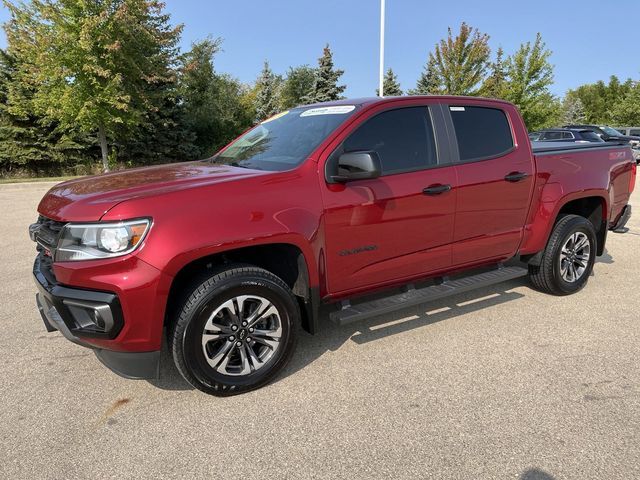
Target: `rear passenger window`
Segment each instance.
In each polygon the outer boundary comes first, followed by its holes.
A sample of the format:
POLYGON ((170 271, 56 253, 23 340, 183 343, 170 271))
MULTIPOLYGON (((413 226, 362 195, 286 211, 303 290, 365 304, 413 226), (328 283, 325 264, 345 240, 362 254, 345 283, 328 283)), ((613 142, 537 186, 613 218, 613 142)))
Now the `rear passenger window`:
POLYGON ((471 106, 451 106, 450 111, 457 139, 460 157, 461 161, 477 160, 502 155, 514 147, 510 126, 505 113, 499 109, 471 106))
POLYGON ((411 107, 383 112, 368 120, 343 142, 344 152, 363 151, 376 151, 382 163, 383 174, 397 173, 425 168, 437 164, 437 159, 435 141, 431 119, 427 107, 411 107))

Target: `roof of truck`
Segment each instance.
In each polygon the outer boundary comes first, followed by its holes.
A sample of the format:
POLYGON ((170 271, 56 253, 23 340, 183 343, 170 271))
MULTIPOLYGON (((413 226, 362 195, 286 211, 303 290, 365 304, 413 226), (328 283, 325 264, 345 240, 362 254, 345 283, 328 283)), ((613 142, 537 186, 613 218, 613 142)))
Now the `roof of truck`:
POLYGON ((443 101, 477 100, 481 100, 511 105, 511 103, 503 100, 483 97, 457 96, 445 95, 418 95, 414 96, 404 96, 374 97, 350 98, 332 101, 298 106, 302 107, 336 106, 341 105, 356 105, 360 106, 367 105, 387 103, 401 99, 432 99, 443 101))

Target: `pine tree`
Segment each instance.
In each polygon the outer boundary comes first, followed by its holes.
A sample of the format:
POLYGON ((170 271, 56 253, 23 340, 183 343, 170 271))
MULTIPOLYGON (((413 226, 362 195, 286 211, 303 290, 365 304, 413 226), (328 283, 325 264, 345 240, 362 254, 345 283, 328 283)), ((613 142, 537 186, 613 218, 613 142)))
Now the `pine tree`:
POLYGON ((55 123, 33 114, 32 101, 33 91, 23 84, 17 81, 16 75, 19 70, 17 58, 6 51, 0 50, 0 168, 5 172, 10 172, 16 168, 26 168, 32 172, 49 174, 53 172, 61 172, 66 168, 84 163, 92 154, 84 143, 88 141, 76 131, 61 128, 55 123))
POLYGON ((106 0, 89 2, 82 0, 34 0, 28 3, 6 3, 11 13, 11 19, 5 26, 9 45, 21 60, 20 80, 34 87, 33 105, 35 112, 59 123, 62 128, 80 128, 83 132, 96 134, 101 150, 104 169, 108 171, 109 139, 122 143, 126 135, 135 134, 149 119, 147 113, 161 108, 165 100, 163 89, 154 88, 173 81, 174 72, 172 66, 175 62, 181 27, 170 27, 168 14, 163 13, 164 5, 158 0, 106 0))
POLYGON ((409 91, 409 95, 429 95, 438 94, 440 91, 440 82, 437 76, 435 58, 433 54, 429 54, 428 61, 423 70, 417 82, 416 88, 409 91))
POLYGON ((448 38, 440 41, 436 46, 433 54, 434 60, 434 69, 441 85, 441 93, 453 95, 475 95, 479 85, 484 79, 489 62, 490 54, 490 49, 488 45, 489 36, 474 29, 463 22, 458 34, 455 38, 450 27, 448 31, 448 38))
MULTIPOLYGON (((403 92, 399 83, 397 77, 394 73, 389 67, 384 76, 383 81, 383 93, 385 97, 392 96, 402 96, 403 92)), ((376 89, 376 95, 379 95, 379 89, 376 89)))
POLYGON ((284 81, 280 94, 280 108, 284 110, 306 103, 310 96, 313 90, 316 76, 316 70, 306 64, 298 67, 290 68, 284 81))
POLYGON ((323 48, 323 54, 318 60, 318 67, 316 71, 316 75, 314 87, 306 103, 326 102, 336 100, 343 98, 341 94, 345 91, 346 85, 338 85, 338 79, 343 75, 344 71, 339 69, 334 69, 333 55, 328 44, 323 48))
POLYGON ((491 63, 491 71, 488 77, 484 81, 479 91, 479 95, 490 98, 503 98, 505 91, 507 79, 503 57, 504 53, 502 48, 498 48, 495 61, 491 63))
POLYGON ((271 70, 267 61, 265 61, 262 71, 256 83, 256 96, 255 100, 256 120, 261 121, 277 113, 279 109, 278 104, 278 80, 276 76, 271 70))

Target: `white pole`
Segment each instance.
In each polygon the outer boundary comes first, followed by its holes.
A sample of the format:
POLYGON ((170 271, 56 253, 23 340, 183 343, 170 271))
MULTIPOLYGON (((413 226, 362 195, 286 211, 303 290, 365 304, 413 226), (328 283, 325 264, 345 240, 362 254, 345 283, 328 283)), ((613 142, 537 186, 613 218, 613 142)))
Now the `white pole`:
POLYGON ((379 65, 379 96, 382 97, 384 96, 383 86, 384 80, 384 38, 385 10, 385 0, 381 0, 380 27, 380 49, 379 56, 380 54, 379 65))

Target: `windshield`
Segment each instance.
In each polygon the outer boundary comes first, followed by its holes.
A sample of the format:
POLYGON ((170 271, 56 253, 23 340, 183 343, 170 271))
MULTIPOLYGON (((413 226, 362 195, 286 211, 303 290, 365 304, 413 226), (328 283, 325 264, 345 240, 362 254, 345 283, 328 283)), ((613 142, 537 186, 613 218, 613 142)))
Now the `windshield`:
POLYGON ((607 126, 602 126, 600 127, 607 135, 612 136, 622 136, 624 135, 620 132, 611 127, 607 126))
POLYGON ((604 143, 604 140, 596 133, 592 131, 588 130, 585 130, 580 132, 583 139, 584 139, 591 142, 596 142, 596 143, 600 142, 604 143))
POLYGON ((214 163, 261 170, 276 171, 282 171, 291 169, 302 163, 325 138, 352 114, 356 107, 352 105, 331 106, 310 108, 298 108, 280 113, 264 121, 238 138, 223 151, 208 160, 214 163))

